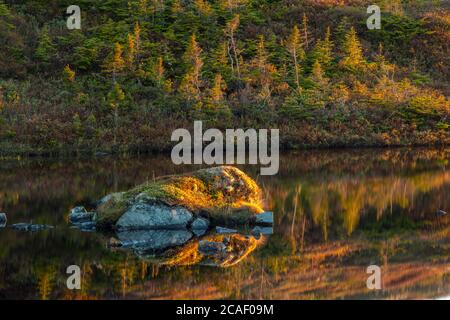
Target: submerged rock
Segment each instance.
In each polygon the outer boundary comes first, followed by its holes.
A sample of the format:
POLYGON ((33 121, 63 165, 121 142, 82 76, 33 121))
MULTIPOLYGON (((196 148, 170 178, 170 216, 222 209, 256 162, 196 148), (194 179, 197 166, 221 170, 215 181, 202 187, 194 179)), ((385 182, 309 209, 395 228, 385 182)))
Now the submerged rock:
POLYGON ((5 227, 7 222, 7 217, 5 213, 0 213, 0 228, 3 227, 5 227))
POLYGON ((19 223, 11 225, 11 228, 21 231, 26 231, 33 232, 45 230, 54 228, 54 226, 48 225, 39 224, 23 223, 19 223))
MULTIPOLYGON (((248 223, 254 220, 255 214, 263 212, 261 208, 262 203, 261 190, 253 180, 237 168, 229 166, 221 166, 197 171, 191 174, 164 177, 153 182, 138 186, 126 192, 110 194, 102 199, 96 208, 98 225, 103 228, 123 229, 188 227, 200 214, 209 220, 209 225, 236 225, 248 223)), ((204 224, 203 220, 196 223, 204 224)))
POLYGON ((76 228, 80 230, 85 232, 89 232, 96 231, 96 223, 93 221, 85 221, 87 222, 82 222, 74 225, 74 228, 76 228))
POLYGON ((121 247, 134 249, 142 251, 150 251, 166 249, 172 247, 183 245, 192 238, 192 233, 186 230, 148 230, 142 231, 125 231, 117 233, 117 237, 121 247))
POLYGON ((223 227, 216 226, 218 227, 216 227, 216 231, 219 235, 220 234, 237 233, 237 230, 235 229, 231 229, 223 227))
POLYGON ((117 230, 128 230, 151 229, 186 229, 187 224, 191 221, 193 217, 192 213, 182 207, 171 207, 161 204, 156 204, 136 203, 131 206, 119 219, 116 224, 117 230))
POLYGON ((91 232, 96 231, 96 223, 95 221, 96 217, 96 213, 94 212, 88 212, 84 207, 80 206, 72 209, 69 215, 69 220, 74 226, 74 228, 76 228, 82 231, 87 232, 91 232))
POLYGON ((208 229, 192 229, 193 234, 197 237, 200 237, 206 234, 207 230, 208 229))
POLYGON ((199 217, 194 220, 191 225, 192 232, 198 237, 203 236, 207 231, 209 227, 209 222, 207 219, 199 217))
POLYGON ((98 151, 94 153, 94 156, 99 157, 103 157, 110 156, 110 153, 106 152, 98 151))
POLYGON ((203 218, 199 217, 201 218, 197 218, 192 222, 191 227, 194 230, 207 230, 209 226, 209 222, 207 219, 203 218))
POLYGON ((204 240, 199 242, 198 249, 200 253, 207 255, 215 255, 220 254, 226 252, 227 246, 222 242, 215 242, 204 240))

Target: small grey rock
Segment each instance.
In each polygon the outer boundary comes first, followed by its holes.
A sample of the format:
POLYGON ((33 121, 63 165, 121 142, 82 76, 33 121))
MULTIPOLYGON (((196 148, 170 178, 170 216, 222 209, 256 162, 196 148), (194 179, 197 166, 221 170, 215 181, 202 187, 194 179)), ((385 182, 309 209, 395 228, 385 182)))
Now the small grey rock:
POLYGON ((94 153, 94 156, 98 157, 102 157, 109 156, 110 154, 106 152, 98 151, 94 153))
POLYGON ((25 223, 19 223, 11 225, 11 229, 12 228, 16 230, 24 231, 28 231, 28 229, 30 225, 31 224, 25 223))
POLYGON ((5 213, 0 213, 0 228, 3 227, 5 227, 7 222, 7 217, 5 213))
POLYGON ((209 221, 207 219, 199 217, 200 218, 196 218, 191 225, 191 228, 194 230, 204 230, 208 229, 209 225, 209 221))
POLYGON ((226 228, 222 227, 216 226, 216 232, 220 234, 235 233, 237 233, 237 230, 233 229, 226 228))
POLYGON ((214 242, 203 240, 199 242, 199 244, 198 249, 200 253, 207 255, 214 255, 226 252, 226 246, 224 243, 220 242, 214 242))
POLYGON ((23 231, 35 232, 44 230, 49 229, 53 229, 54 227, 55 226, 38 224, 22 223, 16 223, 18 224, 14 224, 10 227, 16 230, 23 231))
POLYGON ((257 214, 255 217, 255 223, 257 224, 261 224, 272 225, 274 222, 273 216, 273 212, 264 212, 260 214, 257 214))
POLYGON ((82 231, 88 232, 91 231, 95 231, 96 229, 96 223, 92 221, 86 221, 88 222, 83 222, 76 225, 76 227, 80 229, 82 231))
POLYGON ((87 212, 85 208, 81 206, 80 207, 76 207, 72 209, 69 215, 69 221, 74 224, 76 224, 84 222, 89 222, 94 220, 95 214, 94 212, 87 212))
POLYGON ((31 224, 29 228, 29 230, 33 232, 45 230, 49 229, 53 229, 56 227, 49 225, 32 224, 31 224))
POLYGON ((70 212, 70 214, 75 216, 78 215, 83 215, 87 213, 87 210, 82 206, 79 206, 72 208, 70 212))

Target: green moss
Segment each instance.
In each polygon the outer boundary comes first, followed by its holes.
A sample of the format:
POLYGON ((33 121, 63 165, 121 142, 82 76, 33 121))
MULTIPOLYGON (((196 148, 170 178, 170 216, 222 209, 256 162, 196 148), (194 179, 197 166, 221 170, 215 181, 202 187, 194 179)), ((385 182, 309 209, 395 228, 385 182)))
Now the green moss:
POLYGON ((144 184, 137 187, 125 193, 128 198, 132 198, 142 193, 145 194, 151 198, 158 199, 164 202, 169 202, 175 199, 169 193, 165 191, 165 188, 166 182, 162 181, 156 181, 158 182, 144 184))
POLYGON ((107 228, 112 225, 117 221, 127 208, 128 204, 129 197, 127 197, 126 193, 116 193, 111 195, 111 199, 97 207, 97 223, 99 227, 107 228))

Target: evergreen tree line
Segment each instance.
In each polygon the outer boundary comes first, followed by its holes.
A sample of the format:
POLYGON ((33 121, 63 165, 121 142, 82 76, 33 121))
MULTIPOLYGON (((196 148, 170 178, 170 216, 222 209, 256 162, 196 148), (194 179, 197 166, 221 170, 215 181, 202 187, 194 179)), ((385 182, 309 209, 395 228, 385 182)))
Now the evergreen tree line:
MULTIPOLYGON (((43 142, 34 135, 43 133, 56 148, 66 143, 78 146, 97 145, 106 139, 109 146, 129 144, 137 132, 128 127, 135 126, 139 134, 157 135, 157 128, 164 132, 177 123, 200 119, 207 121, 210 126, 281 127, 285 146, 359 144, 363 145, 448 143, 449 99, 436 83, 443 78, 426 72, 425 62, 416 68, 417 60, 411 57, 404 66, 392 51, 392 34, 383 30, 377 33, 361 28, 363 20, 345 12, 328 23, 318 26, 328 16, 331 5, 325 8, 311 1, 276 1, 281 7, 268 1, 234 0, 153 1, 149 0, 129 1, 110 0, 91 4, 82 0, 82 30, 69 31, 64 28, 65 21, 59 17, 46 21, 43 12, 39 13, 42 3, 35 0, 24 6, 0 1, 0 22, 4 28, 4 42, 11 45, 0 50, 0 55, 11 63, 0 64, 0 118, 5 124, 0 136, 6 141, 19 141, 29 145, 43 142), (28 21, 36 26, 36 40, 20 33, 24 18, 34 11, 34 17, 28 21), (33 92, 31 82, 52 97, 47 110, 33 92), (291 20, 285 22, 277 16, 284 8, 291 20), (68 134, 55 135, 52 124, 68 134), (20 122, 25 128, 17 128, 20 122)), ((403 38, 419 39, 428 32, 425 22, 411 23, 405 12, 388 14, 388 22, 397 19, 403 38)), ((433 9, 431 13, 435 29, 448 36, 442 28, 449 11, 433 9)), ((433 56, 440 64, 430 59, 430 70, 446 67, 446 59, 433 56)), ((65 4, 57 3, 55 13, 65 4)), ((440 86, 445 91, 449 81, 440 86)))

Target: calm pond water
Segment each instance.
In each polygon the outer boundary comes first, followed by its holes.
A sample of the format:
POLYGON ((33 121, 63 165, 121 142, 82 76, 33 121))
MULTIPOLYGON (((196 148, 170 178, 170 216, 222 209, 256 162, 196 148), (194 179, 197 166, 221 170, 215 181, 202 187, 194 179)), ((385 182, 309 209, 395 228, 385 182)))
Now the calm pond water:
POLYGON ((68 227, 67 218, 70 208, 80 205, 88 205, 111 192, 124 190, 159 176, 192 171, 201 167, 172 165, 169 156, 152 156, 123 158, 105 157, 56 160, 40 159, 0 161, 0 212, 8 213, 8 225, 21 222, 29 222, 52 225, 57 228, 31 233, 0 227, 0 299, 286 299, 435 298, 450 295, 450 149, 372 149, 365 150, 304 151, 286 154, 281 157, 279 174, 272 177, 258 176, 259 166, 239 167, 260 183, 266 198, 266 209, 275 212, 274 233, 238 264, 227 268, 200 266, 163 266, 139 257, 131 250, 111 250, 107 245, 112 235, 78 230, 68 227), (82 269, 82 290, 71 291, 66 288, 66 268, 74 263, 82 269), (382 290, 367 290, 367 267, 374 264, 382 269, 382 290))

